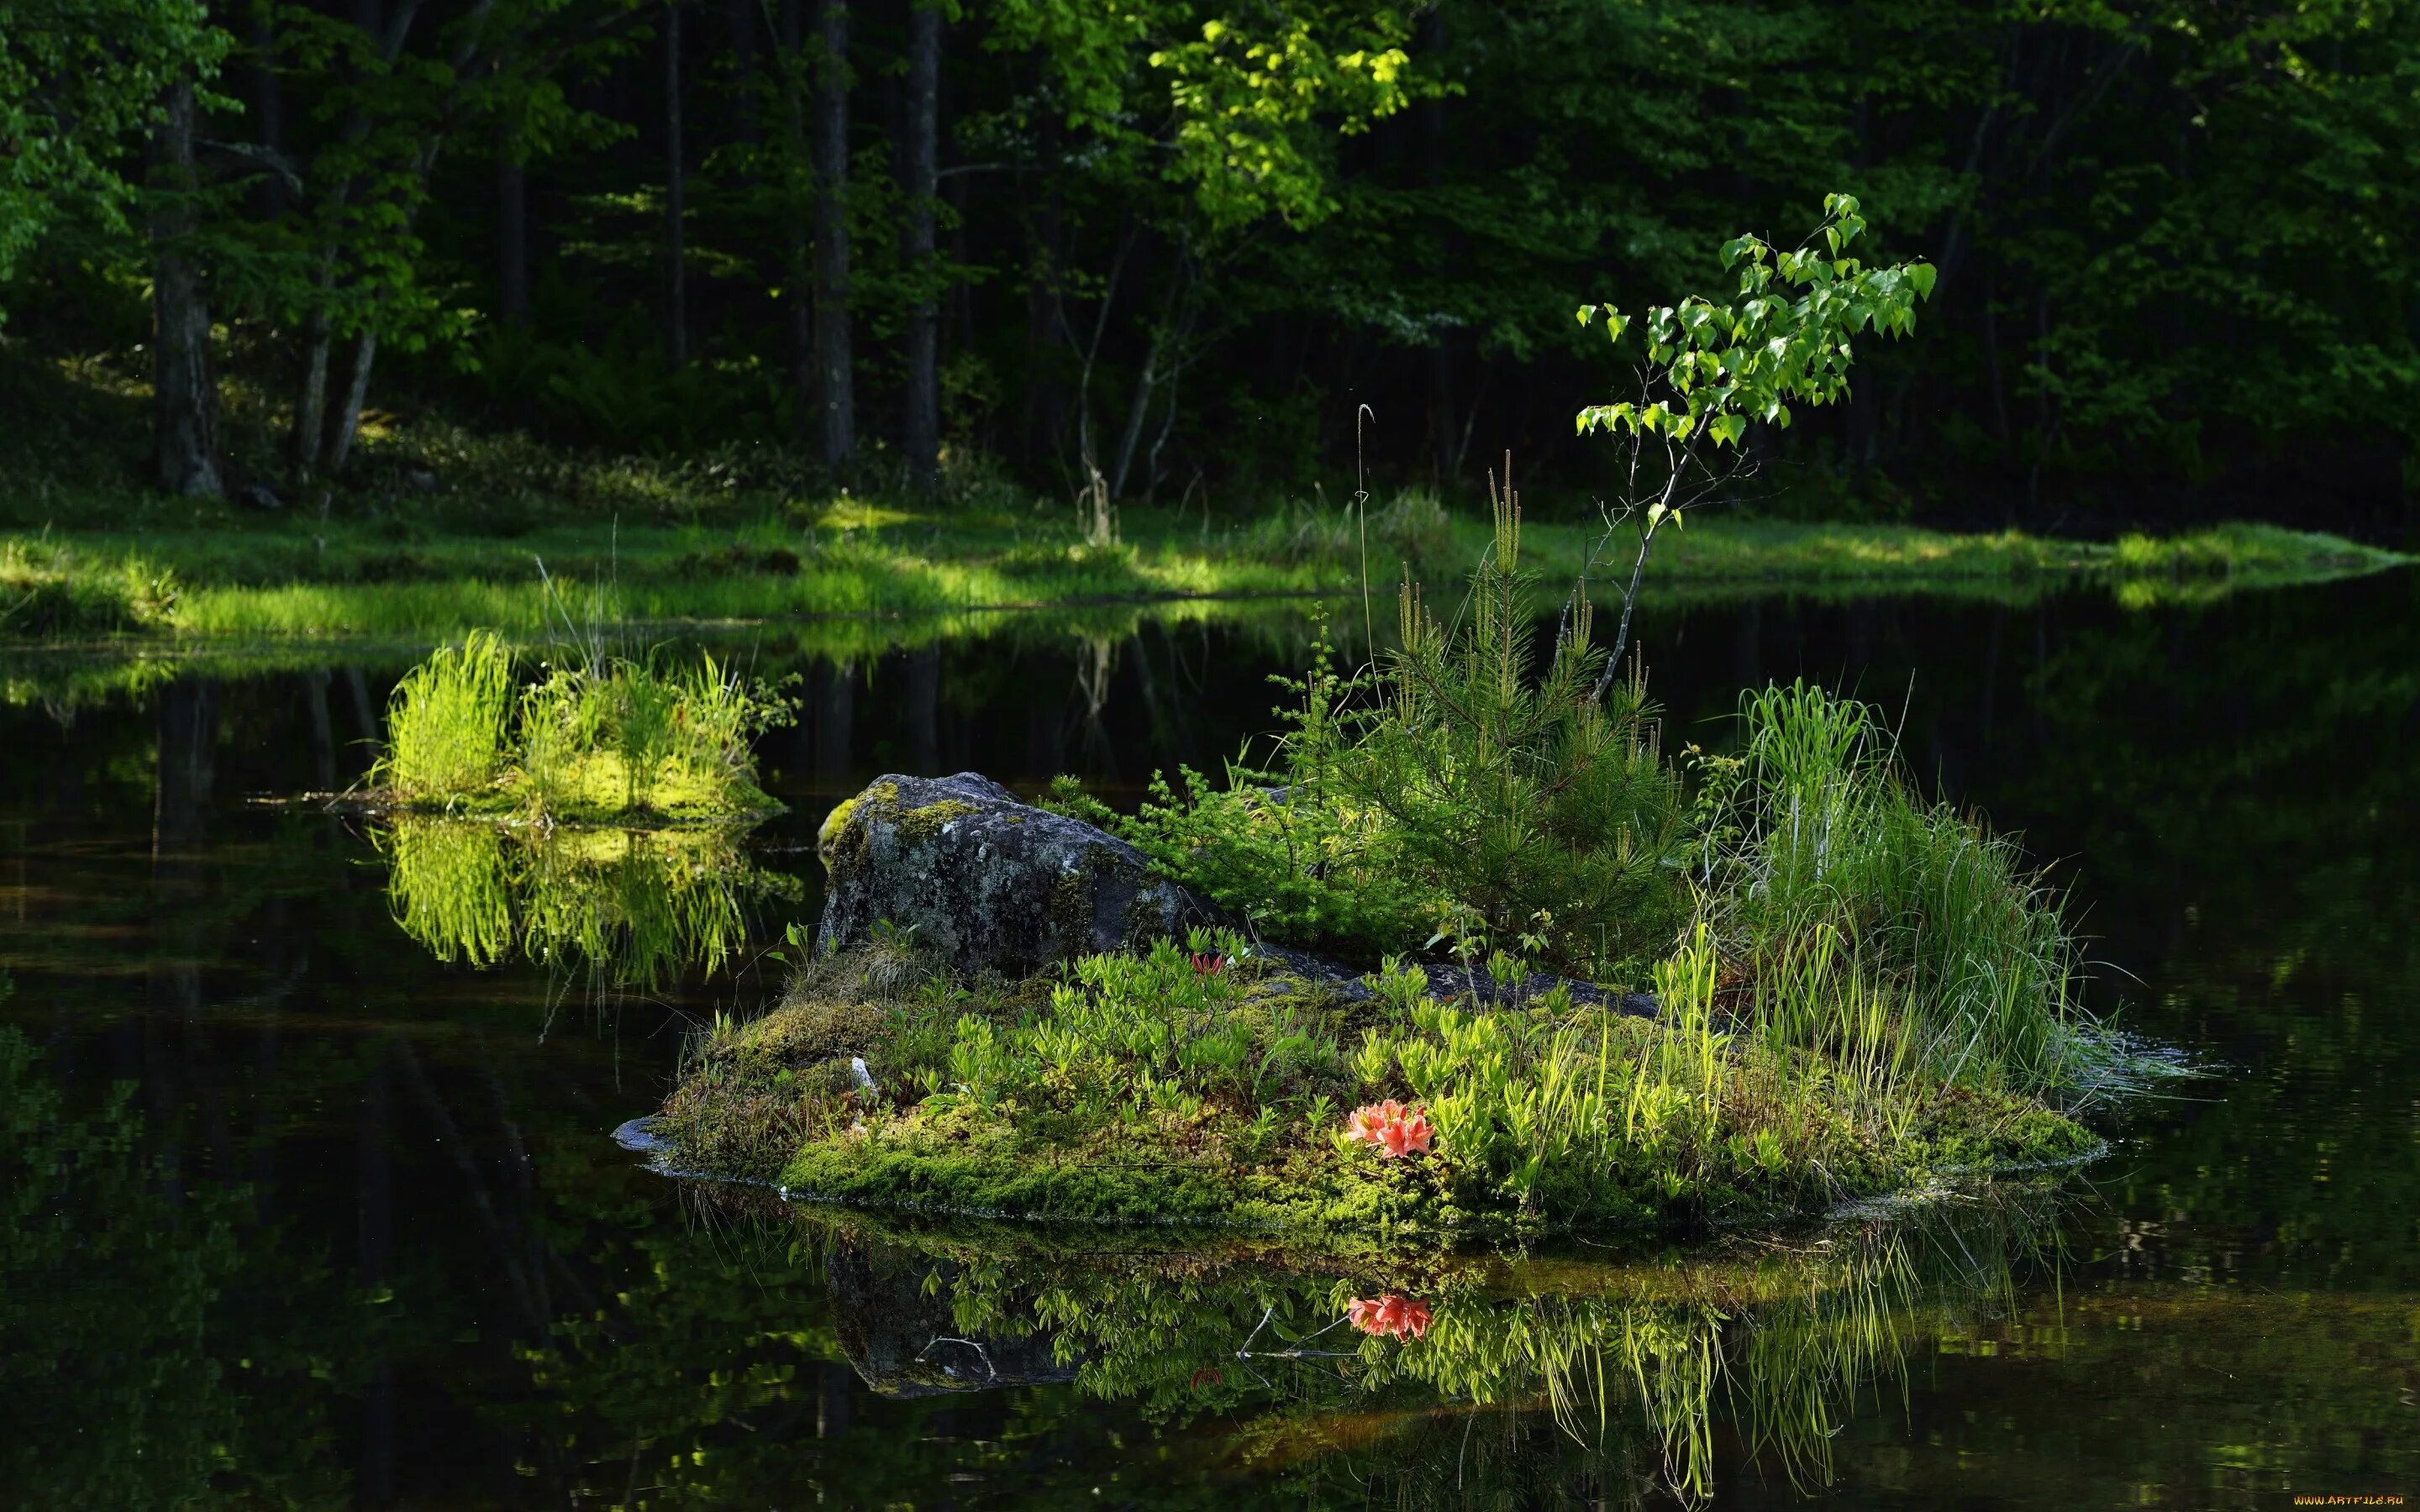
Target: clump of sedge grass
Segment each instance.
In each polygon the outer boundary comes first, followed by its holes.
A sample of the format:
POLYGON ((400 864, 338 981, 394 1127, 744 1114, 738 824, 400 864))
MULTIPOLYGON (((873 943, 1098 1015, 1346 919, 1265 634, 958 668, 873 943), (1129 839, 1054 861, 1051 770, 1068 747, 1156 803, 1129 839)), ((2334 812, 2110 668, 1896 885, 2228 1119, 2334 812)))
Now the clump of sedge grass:
POLYGON ((598 656, 583 666, 553 668, 516 694, 513 653, 491 632, 475 632, 458 645, 442 648, 402 680, 390 702, 387 748, 372 769, 371 785, 404 804, 460 810, 521 811, 569 822, 658 818, 687 821, 725 819, 773 807, 754 779, 752 736, 793 717, 792 700, 768 685, 744 681, 706 653, 693 667, 598 656))
POLYGON ((1742 706, 1747 739, 1742 756, 1706 763, 1708 823, 1701 843, 1700 877, 1738 970, 1749 980, 1755 1023, 1776 1040, 1832 1051, 1883 1054, 1942 1080, 2039 1088, 2074 1082, 2094 1051, 2090 1026, 2075 998, 2081 957, 2060 898, 2010 837, 1993 834, 1972 816, 1920 796, 1900 764, 1895 740, 1876 709, 1802 683, 1748 695, 1742 706))

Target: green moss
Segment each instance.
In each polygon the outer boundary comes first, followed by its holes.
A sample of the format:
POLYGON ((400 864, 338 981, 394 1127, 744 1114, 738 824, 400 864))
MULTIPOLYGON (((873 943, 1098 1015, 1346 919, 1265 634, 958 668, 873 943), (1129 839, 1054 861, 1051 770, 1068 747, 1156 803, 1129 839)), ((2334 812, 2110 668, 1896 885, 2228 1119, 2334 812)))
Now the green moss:
POLYGON ((898 816, 897 825, 902 837, 911 842, 920 842, 932 838, 954 821, 980 811, 975 805, 955 799, 945 799, 906 812, 898 816))
POLYGON ((1433 998, 1416 975, 1376 978, 1377 996, 1353 1001, 1245 957, 1243 940, 1197 934, 1187 946, 1083 958, 1063 973, 1017 985, 962 985, 892 950, 879 973, 865 949, 819 964, 774 1014, 710 1035, 665 1110, 683 1166, 778 1181, 794 1197, 867 1207, 1058 1221, 1205 1225, 1276 1234, 1329 1252, 1531 1237, 1572 1228, 1662 1231, 1761 1217, 1914 1188, 1962 1171, 2067 1161, 2098 1146, 2068 1117, 2017 1093, 1869 1075, 1828 1057, 1717 1032, 1697 1009, 1662 1023, 1603 1013, 1553 995, 1526 1010, 1484 1013, 1433 998), (1354 1106, 1391 1098, 1427 1109, 1434 1148, 1395 1160, 1341 1136, 1354 1106), (844 1086, 817 1068, 862 1057, 876 1087, 844 1086), (1217 951, 1230 964, 1206 973, 1190 957, 1217 951))

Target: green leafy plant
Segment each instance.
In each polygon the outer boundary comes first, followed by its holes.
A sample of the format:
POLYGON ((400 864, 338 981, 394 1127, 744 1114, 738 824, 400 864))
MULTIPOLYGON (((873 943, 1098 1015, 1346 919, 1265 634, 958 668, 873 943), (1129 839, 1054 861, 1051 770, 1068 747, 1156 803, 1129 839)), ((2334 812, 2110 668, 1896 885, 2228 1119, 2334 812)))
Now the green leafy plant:
POLYGON ((1182 791, 1156 773, 1148 799, 1120 829, 1171 874, 1266 933, 1301 944, 1375 955, 1410 948, 1451 903, 1450 896, 1414 873, 1387 813, 1348 793, 1342 770, 1366 717, 1347 706, 1362 682, 1338 673, 1323 625, 1315 636, 1310 668, 1302 678, 1273 678, 1300 702, 1275 712, 1292 727, 1278 741, 1275 762, 1263 768, 1240 756, 1228 764, 1222 787, 1190 768, 1179 767, 1182 791))
MULTIPOLYGON (((1916 304, 1935 286, 1936 270, 1920 261, 1870 269, 1844 252, 1867 228, 1856 198, 1843 193, 1827 193, 1821 224, 1799 248, 1780 252, 1753 234, 1735 237, 1721 248, 1724 267, 1738 269, 1736 299, 1724 304, 1698 296, 1647 309, 1637 319, 1644 346, 1633 397, 1582 408, 1575 419, 1580 435, 1602 431, 1629 440, 1623 484, 1605 513, 1606 531, 1589 564, 1625 524, 1636 530, 1639 548, 1624 594, 1621 623, 1598 684, 1600 697, 1611 686, 1627 646, 1637 595, 1656 532, 1736 483, 1747 469, 1742 447, 1753 423, 1789 427, 1794 405, 1823 406, 1847 397, 1855 335, 1905 335, 1914 330, 1916 304)), ((1598 323, 1617 346, 1634 320, 1610 304, 1589 303, 1576 311, 1582 328, 1598 323)))

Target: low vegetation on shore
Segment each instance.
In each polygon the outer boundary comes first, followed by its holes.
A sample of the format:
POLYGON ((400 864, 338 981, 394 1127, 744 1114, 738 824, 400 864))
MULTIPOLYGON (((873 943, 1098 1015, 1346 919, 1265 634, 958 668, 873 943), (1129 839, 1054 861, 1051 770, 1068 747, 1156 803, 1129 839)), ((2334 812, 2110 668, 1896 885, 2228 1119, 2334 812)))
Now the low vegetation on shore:
MULTIPOLYGON (((1199 598, 1357 594, 1364 565, 1355 512, 1273 517, 1203 533, 1170 514, 1133 510, 1119 542, 1093 543, 1049 517, 975 519, 873 512, 866 529, 766 522, 737 527, 560 527, 512 538, 270 523, 214 530, 21 535, 0 539, 0 639, 453 637, 480 626, 520 637, 543 637, 553 610, 535 565, 612 594, 620 617, 645 625, 710 625, 813 617, 948 613, 1199 598)), ((2175 537, 2082 543, 2020 534, 1962 535, 1914 528, 1709 519, 1667 541, 1654 593, 1682 596, 1877 591, 2006 594, 2103 584, 2135 605, 2381 570, 2409 559, 2336 537, 2257 525, 2224 525, 2175 537)), ((1442 517, 1434 536, 1389 540, 1373 509, 1366 572, 1374 584, 1428 575, 1486 537, 1482 524, 1442 517)), ((1580 524, 1530 527, 1537 560, 1576 570, 1592 532, 1580 524)))

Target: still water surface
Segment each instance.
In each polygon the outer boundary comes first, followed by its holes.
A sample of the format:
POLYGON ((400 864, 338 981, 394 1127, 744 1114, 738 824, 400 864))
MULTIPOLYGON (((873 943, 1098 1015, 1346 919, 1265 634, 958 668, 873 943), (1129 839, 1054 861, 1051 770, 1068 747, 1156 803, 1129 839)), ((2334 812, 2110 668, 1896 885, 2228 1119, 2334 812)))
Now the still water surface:
POLYGON ((814 824, 875 772, 980 769, 1023 787, 1069 769, 1130 800, 1156 766, 1216 764, 1267 721, 1268 676, 1299 657, 1288 625, 1158 626, 1085 640, 1041 627, 837 663, 758 648, 759 670, 800 672, 804 717, 760 753, 787 813, 749 839, 737 869, 690 856, 442 855, 328 813, 253 801, 352 781, 397 664, 192 669, 146 687, 72 697, 35 678, 0 717, 0 1132, 19 1150, 71 1155, 65 1188, 0 1165, 0 1503, 30 1505, 1409 1505, 2274 1506, 2308 1495, 2420 1492, 2420 591, 2411 575, 2139 611, 2086 596, 2002 609, 1915 600, 1669 609, 1645 627, 1672 740, 1719 744, 1740 687, 1807 673, 1903 710, 1910 760, 2056 863, 2105 961, 2103 1007, 2217 1072, 2106 1119, 2114 1152, 2075 1177, 1893 1217, 1725 1242, 1711 1257, 1581 1248, 1445 1280, 1429 1337, 1343 1361, 1333 1324, 1353 1276, 1290 1274, 1231 1248, 797 1220, 649 1176, 607 1133, 657 1102, 697 1016, 763 1004, 781 969, 757 954, 817 905, 814 824), (610 880, 656 953, 599 974, 593 918, 545 931, 464 918, 468 876, 610 880), (737 885, 685 894, 702 865, 737 885))

